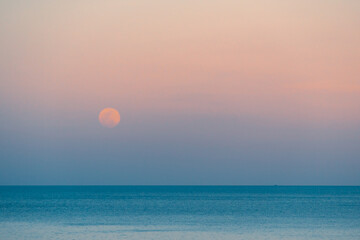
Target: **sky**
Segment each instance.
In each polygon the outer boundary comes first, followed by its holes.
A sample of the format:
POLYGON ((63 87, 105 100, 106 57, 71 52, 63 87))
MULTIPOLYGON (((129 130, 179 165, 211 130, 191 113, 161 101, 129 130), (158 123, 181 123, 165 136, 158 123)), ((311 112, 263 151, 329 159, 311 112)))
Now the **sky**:
POLYGON ((354 0, 242 0, 186 0, 180 1, 158 0, 151 1, 139 0, 98 0, 54 1, 36 0, 24 1, 0 0, 0 185, 105 184, 127 185, 138 184, 170 185, 174 184, 287 185, 360 185, 360 1, 354 0), (106 107, 117 108, 122 118, 115 128, 105 128, 98 121, 99 112, 106 107))

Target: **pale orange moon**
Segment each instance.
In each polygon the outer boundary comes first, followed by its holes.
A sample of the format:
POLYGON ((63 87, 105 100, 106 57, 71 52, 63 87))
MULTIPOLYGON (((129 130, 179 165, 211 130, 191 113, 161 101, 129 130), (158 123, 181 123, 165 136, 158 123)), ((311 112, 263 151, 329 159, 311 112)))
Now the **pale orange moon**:
POLYGON ((118 111, 116 109, 112 108, 104 108, 100 113, 98 119, 99 117, 99 122, 105 127, 112 128, 116 126, 120 121, 120 115, 118 111))

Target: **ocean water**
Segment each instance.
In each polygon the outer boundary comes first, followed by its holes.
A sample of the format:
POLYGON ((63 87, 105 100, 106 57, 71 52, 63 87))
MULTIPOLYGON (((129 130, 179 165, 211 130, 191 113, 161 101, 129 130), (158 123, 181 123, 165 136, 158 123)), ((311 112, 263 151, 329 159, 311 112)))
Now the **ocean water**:
POLYGON ((360 240, 360 187, 299 186, 162 186, 0 186, 0 240, 7 240, 46 240, 56 239, 65 240, 96 240, 131 239, 222 239, 251 239, 255 240, 270 239, 333 239, 339 240, 343 239, 360 240))

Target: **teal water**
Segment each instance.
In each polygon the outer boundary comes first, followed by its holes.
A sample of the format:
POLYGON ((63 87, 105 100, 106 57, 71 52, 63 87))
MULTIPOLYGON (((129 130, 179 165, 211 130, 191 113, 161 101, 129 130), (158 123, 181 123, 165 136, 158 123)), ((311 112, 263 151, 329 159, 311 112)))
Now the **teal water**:
POLYGON ((0 186, 0 240, 37 239, 77 239, 81 240, 102 239, 158 239, 258 239, 360 239, 360 187, 332 187, 328 186, 314 187, 310 186, 300 187, 270 186, 30 186, 0 186))

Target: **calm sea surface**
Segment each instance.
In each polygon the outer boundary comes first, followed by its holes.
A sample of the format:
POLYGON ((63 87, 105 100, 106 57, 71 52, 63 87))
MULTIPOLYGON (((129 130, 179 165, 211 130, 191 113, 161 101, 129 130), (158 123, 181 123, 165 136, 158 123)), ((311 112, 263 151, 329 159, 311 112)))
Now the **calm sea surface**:
POLYGON ((256 240, 267 239, 343 239, 360 240, 360 187, 310 187, 260 186, 48 186, 26 187, 1 186, 0 191, 0 240, 32 239, 47 240, 56 239, 77 240, 150 239, 252 239, 256 240))

